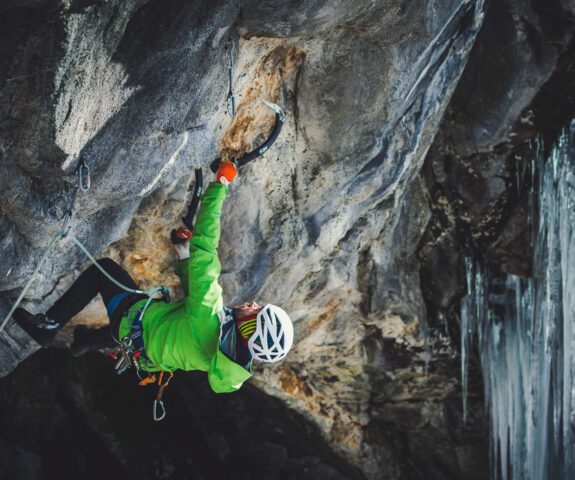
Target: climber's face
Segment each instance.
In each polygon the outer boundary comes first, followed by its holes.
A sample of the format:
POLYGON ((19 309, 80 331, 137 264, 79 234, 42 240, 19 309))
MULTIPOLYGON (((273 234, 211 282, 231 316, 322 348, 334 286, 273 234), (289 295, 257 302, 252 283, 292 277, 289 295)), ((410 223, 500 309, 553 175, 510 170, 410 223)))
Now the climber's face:
POLYGON ((245 303, 241 305, 234 307, 234 311, 237 318, 241 318, 243 317, 255 315, 263 308, 255 302, 251 302, 245 303))

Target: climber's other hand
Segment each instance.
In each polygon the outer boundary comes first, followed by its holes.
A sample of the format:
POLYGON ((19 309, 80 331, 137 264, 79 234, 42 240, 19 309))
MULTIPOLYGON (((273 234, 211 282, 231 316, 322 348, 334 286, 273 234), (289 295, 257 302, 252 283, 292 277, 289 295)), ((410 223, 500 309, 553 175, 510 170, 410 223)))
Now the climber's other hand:
POLYGON ((177 244, 172 244, 175 251, 177 255, 179 260, 183 260, 190 257, 189 248, 190 241, 186 240, 185 242, 177 244))

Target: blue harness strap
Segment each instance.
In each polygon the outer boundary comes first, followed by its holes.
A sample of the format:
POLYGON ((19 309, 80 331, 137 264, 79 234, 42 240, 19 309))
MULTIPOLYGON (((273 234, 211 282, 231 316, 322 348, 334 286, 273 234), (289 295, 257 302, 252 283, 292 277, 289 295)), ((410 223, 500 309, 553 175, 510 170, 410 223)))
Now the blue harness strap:
POLYGON ((138 312, 133 321, 130 322, 130 326, 133 332, 138 332, 141 334, 133 338, 133 342, 132 344, 135 350, 143 349, 144 344, 143 337, 142 325, 141 312, 138 312))
POLYGON ((115 296, 111 299, 107 306, 107 310, 108 316, 111 319, 113 313, 115 309, 121 301, 129 295, 128 293, 123 293, 115 296))

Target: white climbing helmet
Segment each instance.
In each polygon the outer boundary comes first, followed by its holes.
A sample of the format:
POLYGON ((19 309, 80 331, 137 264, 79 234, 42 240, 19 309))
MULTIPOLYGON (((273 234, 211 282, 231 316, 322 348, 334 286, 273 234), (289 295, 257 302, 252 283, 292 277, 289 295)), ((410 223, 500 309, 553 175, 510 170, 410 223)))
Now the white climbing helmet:
POLYGON ((265 362, 276 362, 285 357, 293 344, 294 332, 292 321, 286 312, 281 308, 269 303, 258 312, 256 323, 256 330, 250 337, 248 341, 248 347, 253 357, 257 360, 265 362))

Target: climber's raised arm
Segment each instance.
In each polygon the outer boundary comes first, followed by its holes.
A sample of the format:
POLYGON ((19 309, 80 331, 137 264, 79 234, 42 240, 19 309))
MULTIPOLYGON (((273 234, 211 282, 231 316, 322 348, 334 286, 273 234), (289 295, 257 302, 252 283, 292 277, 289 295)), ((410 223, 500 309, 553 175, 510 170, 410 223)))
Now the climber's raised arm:
MULTIPOLYGON (((187 307, 193 310, 195 314, 199 314, 201 310, 208 310, 213 315, 223 308, 221 288, 218 283, 220 272, 220 264, 217 252, 220 236, 220 222, 222 205, 228 191, 228 187, 236 173, 235 165, 231 162, 222 162, 221 166, 216 175, 216 181, 210 183, 203 196, 193 232, 192 238, 189 242, 189 251, 185 252, 184 248, 175 246, 180 261, 177 270, 187 295, 187 307)), ((188 246, 188 242, 180 245, 188 246)))

